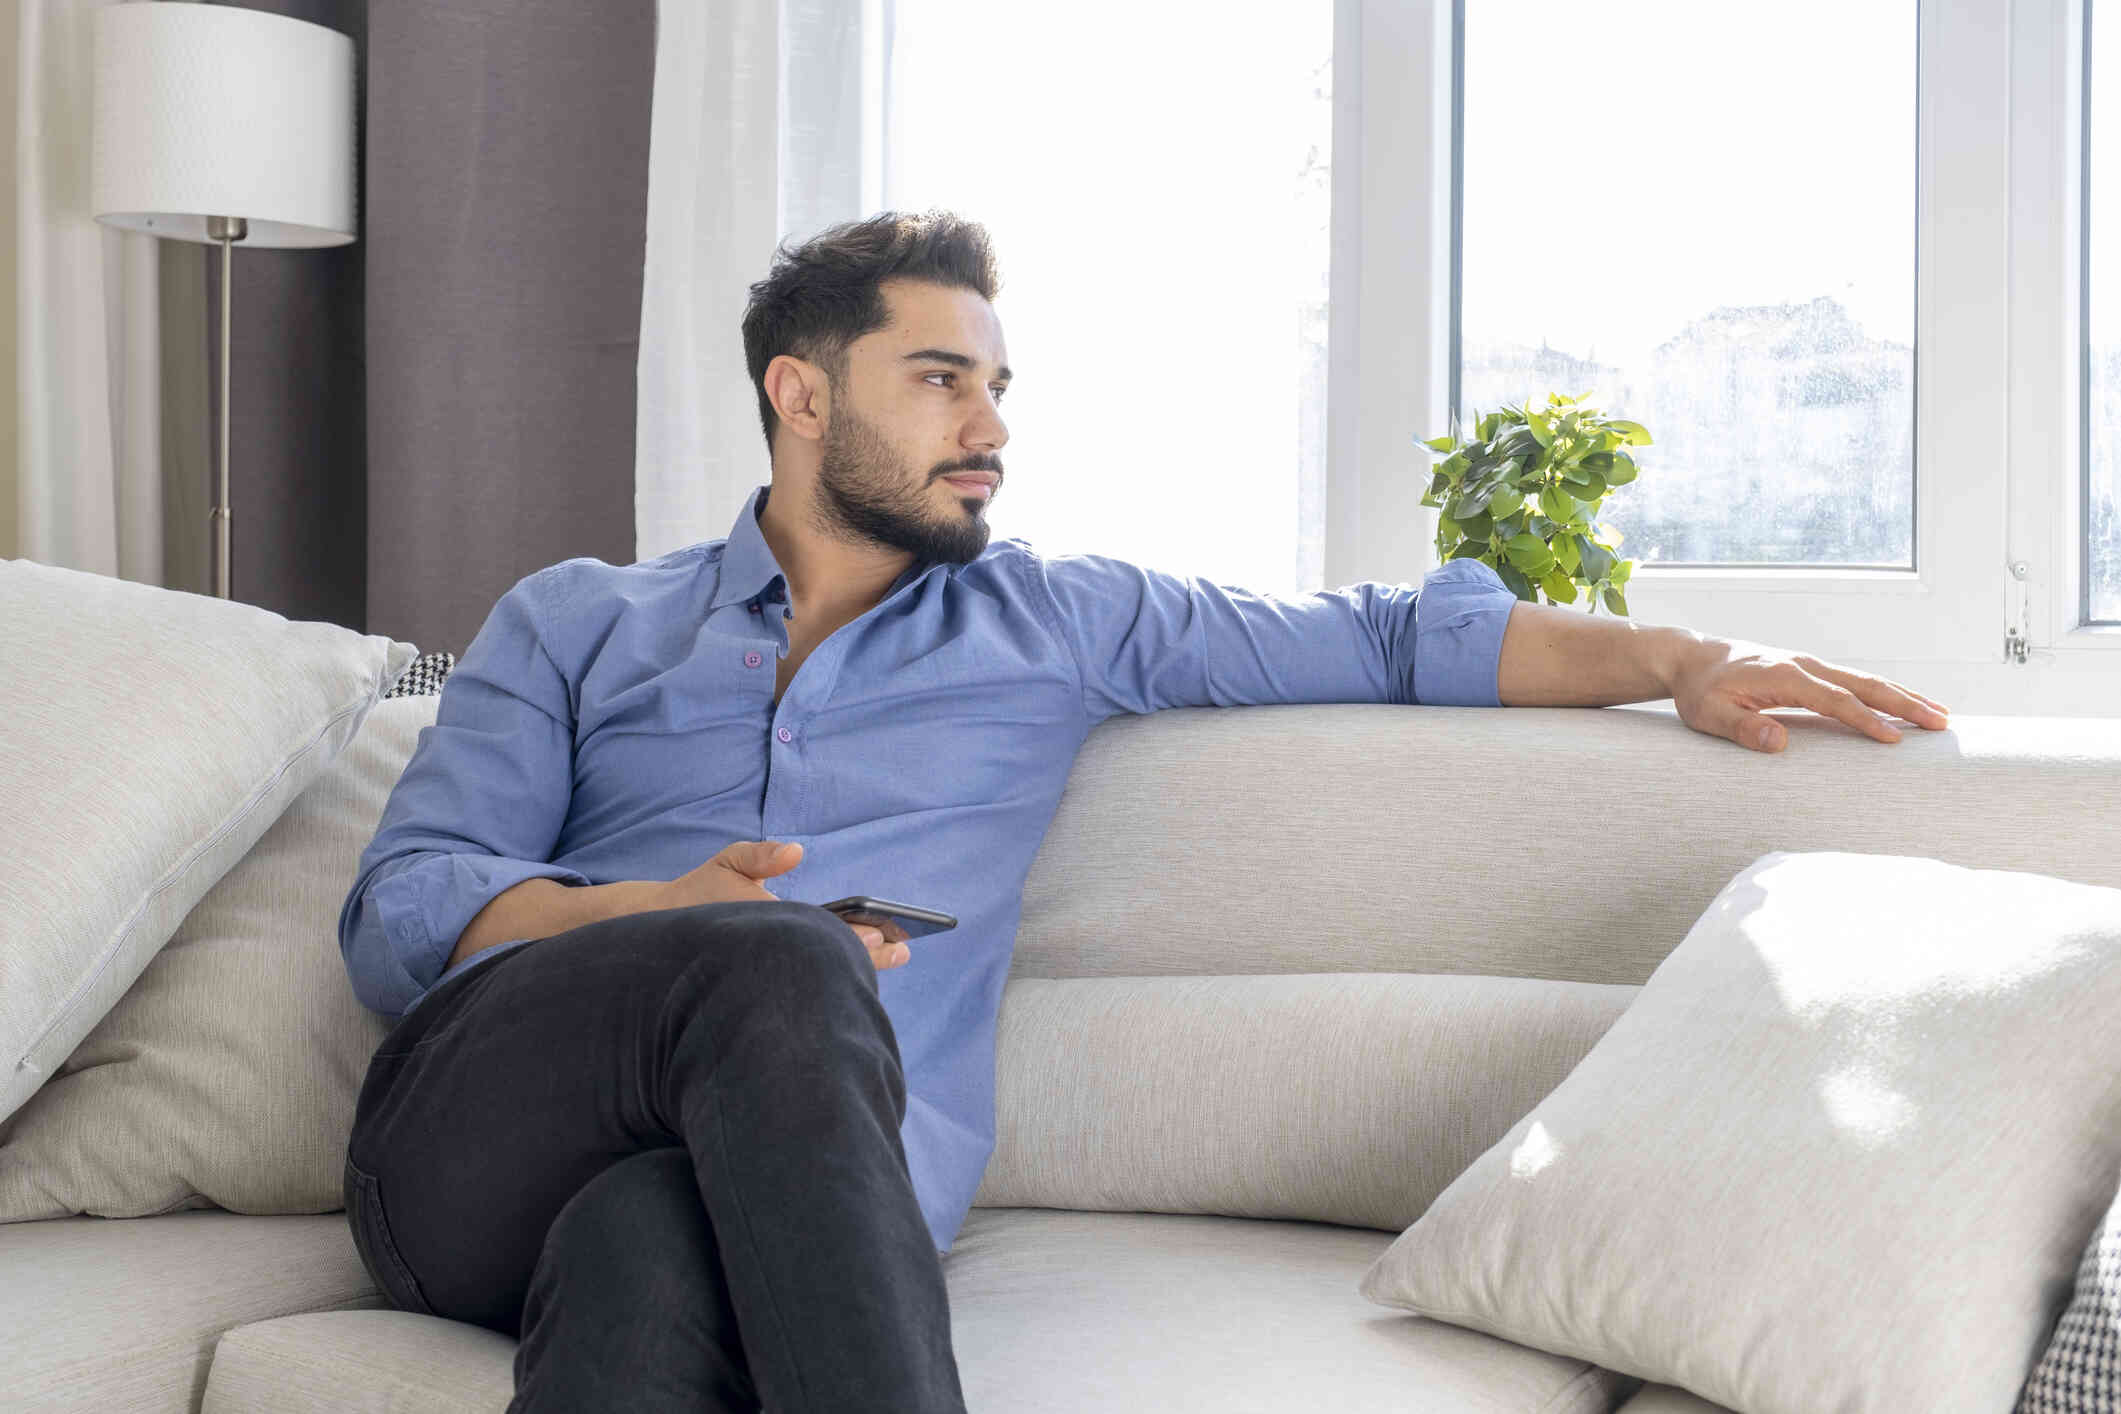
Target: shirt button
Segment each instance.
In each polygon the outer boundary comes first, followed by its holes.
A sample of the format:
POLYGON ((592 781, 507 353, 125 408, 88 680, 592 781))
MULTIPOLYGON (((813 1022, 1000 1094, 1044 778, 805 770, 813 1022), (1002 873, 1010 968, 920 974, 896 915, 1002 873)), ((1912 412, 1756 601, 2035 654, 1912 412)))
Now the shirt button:
POLYGON ((761 607, 758 602, 753 602, 748 605, 750 612, 755 613, 761 613, 761 607))
POLYGON ((781 742, 786 743, 792 741, 792 733, 789 728, 784 726, 777 729, 777 737, 781 742))
POLYGON ((761 655, 756 652, 747 652, 744 660, 745 666, 755 668, 761 665, 762 659, 761 655))

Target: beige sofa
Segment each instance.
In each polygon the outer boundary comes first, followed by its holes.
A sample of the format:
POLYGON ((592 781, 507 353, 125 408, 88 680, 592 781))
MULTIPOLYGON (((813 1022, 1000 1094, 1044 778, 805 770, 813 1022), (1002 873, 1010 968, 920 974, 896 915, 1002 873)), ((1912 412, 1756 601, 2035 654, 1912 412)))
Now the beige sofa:
MULTIPOLYGON (((999 1037, 997 1144, 973 1210, 945 1264, 964 1394, 978 1414, 1170 1410, 1436 1414, 1703 1414, 1719 1407, 1688 1393, 1364 1300, 1360 1277, 1446 1186, 1570 1073, 1733 875, 1770 850, 1901 853, 2121 887, 2113 832, 2083 822, 2121 818, 2121 733, 2109 722, 1974 717, 1885 746, 1821 718, 1791 715, 1788 749, 1766 756, 1687 729, 1668 710, 1406 708, 1349 704, 1182 710, 1108 720, 1089 735, 1029 876, 999 1037)), ((349 742, 200 901, 132 990, 157 987, 193 1030, 213 1024, 217 996, 173 969, 263 915, 279 928, 285 973, 261 983, 300 997, 298 1018, 246 1016, 230 1037, 298 1030, 310 1060, 273 1090, 275 1110, 219 1145, 254 1143, 287 1173, 236 1212, 212 1207, 208 1182, 155 1217, 61 1216, 0 1226, 0 1409, 288 1414, 306 1410, 497 1411, 510 1399, 514 1342, 480 1328, 384 1308, 331 1194, 365 1054, 390 1026, 351 999, 330 927, 359 849, 438 698, 377 701, 349 742), (344 860, 341 873, 294 877, 315 858, 344 860)), ((121 1002, 48 1091, 142 1051, 121 1002)), ((130 1177, 93 1171, 87 1123, 41 1141, 81 1192, 130 1177)), ((0 1128, 0 1191, 25 1192, 28 1138, 41 1093, 0 1128)), ((184 1159, 205 1173, 225 1152, 184 1159)))

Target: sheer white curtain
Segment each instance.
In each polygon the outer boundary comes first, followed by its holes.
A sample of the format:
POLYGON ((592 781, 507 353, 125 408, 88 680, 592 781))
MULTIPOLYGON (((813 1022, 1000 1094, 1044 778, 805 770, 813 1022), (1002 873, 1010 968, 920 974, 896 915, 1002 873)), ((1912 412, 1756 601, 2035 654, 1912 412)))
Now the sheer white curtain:
POLYGON ((157 241, 98 225, 89 210, 93 12, 114 0, 15 0, 12 54, 15 177, 10 218, 16 361, 13 378, 15 554, 39 562, 160 585, 164 575, 157 241))
POLYGON ((642 559, 725 534, 747 494, 770 478, 770 463, 745 362, 740 327, 750 285, 766 276, 778 242, 805 238, 834 223, 866 216, 862 111, 873 61, 874 0, 660 0, 653 100, 636 431, 636 554, 642 559))

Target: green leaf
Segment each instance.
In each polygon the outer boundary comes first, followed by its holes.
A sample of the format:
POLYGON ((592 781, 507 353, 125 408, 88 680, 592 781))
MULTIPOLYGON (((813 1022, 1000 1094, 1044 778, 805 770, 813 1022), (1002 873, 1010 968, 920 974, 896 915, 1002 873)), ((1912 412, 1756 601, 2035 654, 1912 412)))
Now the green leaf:
POLYGON ((1514 535, 1505 541, 1505 551, 1514 555, 1548 553, 1547 544, 1542 538, 1527 532, 1514 535))
POLYGON ((1640 470, 1632 458, 1623 452, 1615 454, 1612 468, 1604 473, 1609 485, 1617 486, 1629 484, 1635 480, 1640 470))
POLYGON ((1626 442, 1639 445, 1649 445, 1653 442, 1646 429, 1639 424, 1631 421, 1614 419, 1607 421, 1607 426, 1621 435, 1626 442))
POLYGON ((1459 539, 1462 533, 1457 522, 1447 515, 1440 515, 1438 522, 1438 535, 1441 542, 1446 543, 1454 542, 1459 539))
POLYGON ((1594 505, 1608 490, 1605 479, 1596 472, 1583 472, 1573 469, 1565 475, 1565 483, 1570 488, 1569 493, 1577 499, 1594 505))
POLYGON ((1492 516, 1507 517, 1517 512, 1524 505, 1524 497, 1521 491, 1509 486, 1505 486, 1497 491, 1489 501, 1488 510, 1492 516))
POLYGON ((1485 543, 1492 533, 1492 518, 1484 512, 1471 516, 1455 517, 1461 533, 1473 539, 1485 543))
POLYGON ((1495 520, 1491 535, 1506 541, 1524 532, 1525 528, 1524 522, 1525 518, 1521 511, 1495 520))
POLYGON ((1557 488, 1549 486, 1542 489, 1539 496, 1539 504, 1548 516, 1557 521, 1568 522, 1574 519, 1576 512, 1575 504, 1571 498, 1557 488))
POLYGON ((1541 582, 1550 600, 1558 603, 1573 604, 1578 597, 1577 586, 1558 564, 1545 575, 1541 582))
POLYGON ((1468 539, 1457 547, 1447 558, 1447 562, 1462 559, 1480 557, 1489 547, 1485 540, 1468 539))
POLYGON ((1529 580, 1538 580, 1557 568, 1554 555, 1542 546, 1536 553, 1521 554, 1514 549, 1506 552, 1506 559, 1527 576, 1529 580))
POLYGON ((1542 448, 1550 448, 1555 439, 1550 420, 1542 414, 1532 412, 1527 420, 1532 435, 1542 448))
POLYGON ((1609 586, 1603 590, 1602 597, 1607 608, 1616 615, 1627 616, 1628 612, 1624 597, 1619 587, 1609 586))
POLYGON ((1455 448, 1455 439, 1449 436, 1441 436, 1426 441, 1423 445, 1435 451, 1448 453, 1455 448))
POLYGON ((1507 562, 1492 566, 1498 575, 1520 600, 1537 603, 1536 592, 1526 577, 1507 562))
POLYGON ((1427 493, 1428 497, 1438 497, 1445 493, 1450 487, 1450 478, 1439 470, 1434 474, 1427 493))
POLYGON ((1612 571, 1610 578, 1615 584, 1624 584, 1630 577, 1636 561, 1629 559, 1619 561, 1612 571))
MULTIPOLYGON (((1558 563, 1570 576, 1577 572, 1581 562, 1581 558, 1575 544, 1574 535, 1561 535, 1552 540, 1551 545, 1558 563)), ((1574 602, 1572 596, 1569 602, 1574 602)))
POLYGON ((1581 566, 1577 573, 1579 577, 1594 583, 1606 580, 1616 559, 1608 550, 1590 537, 1578 533, 1571 535, 1580 554, 1581 566))

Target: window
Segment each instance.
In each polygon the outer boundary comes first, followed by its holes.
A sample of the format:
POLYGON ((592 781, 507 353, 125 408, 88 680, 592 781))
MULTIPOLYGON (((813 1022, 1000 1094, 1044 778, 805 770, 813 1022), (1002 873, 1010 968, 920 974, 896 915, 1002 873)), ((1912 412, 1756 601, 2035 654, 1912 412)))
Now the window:
POLYGON ((1656 441, 1636 452, 1640 479, 1611 493, 1597 519, 1622 533, 1621 553, 1646 565, 1822 565, 1914 569, 1917 28, 1916 0, 1785 0, 1765 12, 1676 0, 1588 6, 1577 0, 1472 0, 1463 7, 1461 301, 1456 408, 1461 426, 1503 404, 1545 406, 1548 392, 1586 396, 1608 414, 1644 423, 1656 441))
POLYGON ((996 242, 1003 286, 996 300, 1015 377, 1005 402, 1004 484, 989 515, 994 539, 1020 535, 1045 554, 1091 551, 1270 593, 1315 588, 1322 573, 1334 17, 1332 0, 1291 0, 1226 12, 1168 0, 1025 7, 959 0, 885 0, 881 199, 873 205, 908 211, 941 206, 985 225, 996 242))
POLYGON ((2083 290, 2083 410, 2082 443, 2087 621, 2121 622, 2121 447, 2121 277, 2121 213, 2121 182, 2113 169, 2121 163, 2121 106, 2114 99, 2121 82, 2121 44, 2114 39, 2110 20, 2103 39, 2092 23, 2091 5, 2087 4, 2085 19, 2083 290))

